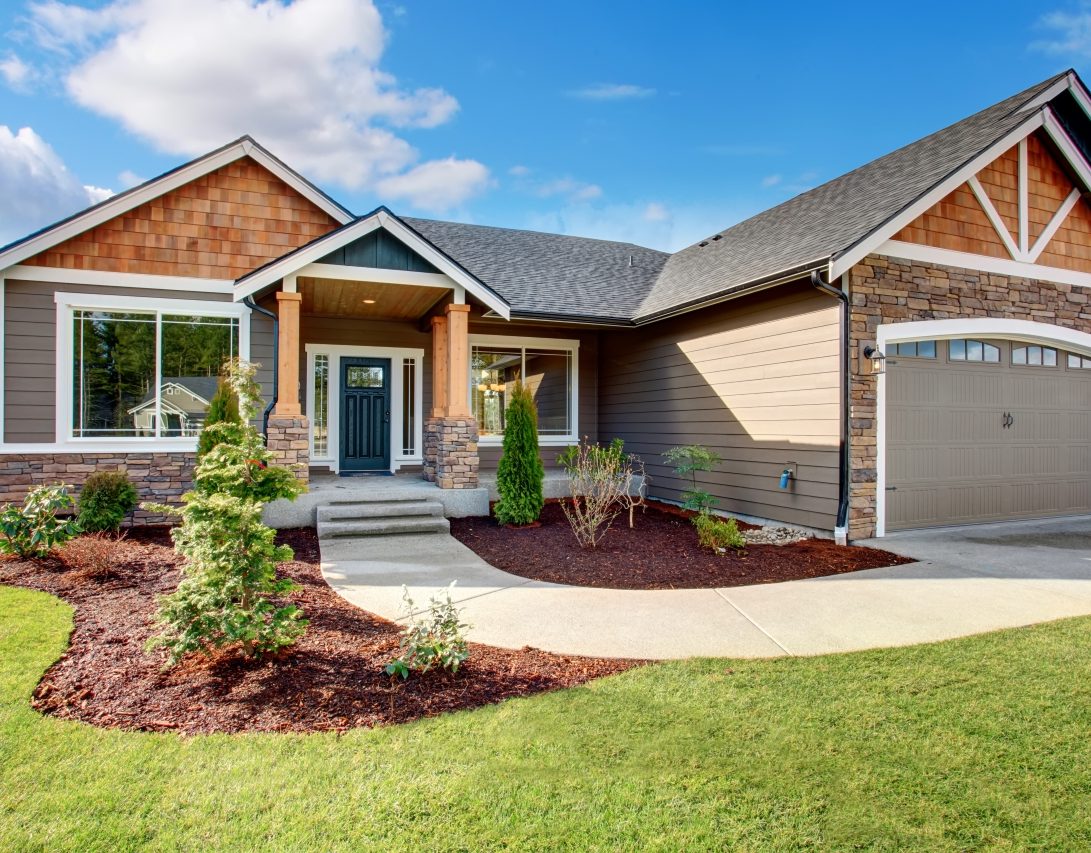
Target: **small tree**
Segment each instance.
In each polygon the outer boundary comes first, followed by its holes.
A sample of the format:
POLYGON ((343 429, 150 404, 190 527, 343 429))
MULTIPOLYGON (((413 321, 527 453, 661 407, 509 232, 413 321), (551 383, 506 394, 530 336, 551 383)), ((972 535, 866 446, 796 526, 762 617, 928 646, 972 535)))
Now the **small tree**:
POLYGON ((696 476, 698 472, 710 472, 723 460, 718 454, 701 445, 688 445, 670 449, 662 455, 672 466, 679 477, 691 479, 691 487, 682 493, 684 507, 706 515, 718 501, 706 490, 699 488, 696 476))
POLYGON ((499 497, 494 510, 497 519, 501 524, 523 525, 530 524, 537 520, 544 505, 543 489, 544 469, 539 455, 537 421, 537 411, 532 395, 521 383, 515 383, 507 410, 502 455, 497 468, 497 486, 499 497))
POLYGON ((229 381, 221 377, 216 391, 211 400, 204 424, 198 439, 197 458, 201 458, 209 452, 216 444, 218 435, 217 431, 210 431, 208 427, 217 423, 241 424, 238 397, 229 381))
POLYGON ((633 509, 643 501, 643 487, 634 494, 633 482, 642 472, 643 465, 635 455, 625 453, 623 441, 616 437, 609 446, 603 447, 584 439, 579 445, 568 448, 558 459, 569 475, 570 497, 561 501, 561 506, 577 540, 582 548, 595 548, 614 520, 626 506, 629 510, 629 525, 633 527, 633 509))
MULTIPOLYGON (((278 498, 294 499, 304 488, 290 471, 271 465, 273 456, 252 424, 257 411, 258 389, 254 380, 255 366, 237 361, 228 366, 228 379, 239 399, 240 423, 220 422, 206 428, 215 435, 214 447, 197 463, 193 490, 183 496, 182 525, 171 532, 177 550, 185 559, 182 580, 174 593, 160 598, 158 617, 161 633, 148 642, 149 648, 166 647, 172 664, 191 651, 207 652, 225 646, 237 646, 246 656, 275 651, 296 641, 307 625, 296 605, 279 606, 271 599, 296 589, 292 581, 276 577, 276 563, 293 558, 291 548, 275 545, 275 531, 261 523, 263 505, 278 498)), ((176 514, 175 508, 149 504, 151 511, 176 514)))

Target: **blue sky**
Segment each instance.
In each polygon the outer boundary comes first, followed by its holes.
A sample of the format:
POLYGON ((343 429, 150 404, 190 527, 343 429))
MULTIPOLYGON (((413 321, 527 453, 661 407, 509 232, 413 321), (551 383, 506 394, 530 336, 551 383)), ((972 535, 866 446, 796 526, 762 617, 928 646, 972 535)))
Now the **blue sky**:
POLYGON ((872 3, 814 4, 634 3, 368 2, 364 0, 297 0, 293 3, 246 0, 127 0, 72 2, 3 3, 0 51, 0 242, 20 235, 248 132, 358 214, 383 202, 399 213, 628 240, 664 249, 680 248, 988 105, 1091 55, 1091 5, 1083 3, 918 2, 911 9, 872 3))

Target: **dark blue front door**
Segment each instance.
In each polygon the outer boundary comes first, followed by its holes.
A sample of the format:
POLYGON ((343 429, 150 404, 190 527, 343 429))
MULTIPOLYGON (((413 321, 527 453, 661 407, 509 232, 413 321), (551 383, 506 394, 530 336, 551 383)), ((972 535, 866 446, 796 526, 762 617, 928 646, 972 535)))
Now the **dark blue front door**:
POLYGON ((341 359, 340 452, 340 470, 344 472, 361 471, 387 471, 390 467, 389 423, 390 419, 390 381, 391 359, 351 357, 341 359))

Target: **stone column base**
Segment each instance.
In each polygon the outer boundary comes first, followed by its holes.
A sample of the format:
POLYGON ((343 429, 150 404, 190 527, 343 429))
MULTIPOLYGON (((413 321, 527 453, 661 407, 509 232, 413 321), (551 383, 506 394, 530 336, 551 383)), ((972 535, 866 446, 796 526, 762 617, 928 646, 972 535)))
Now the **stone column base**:
POLYGON ((478 487, 479 458, 478 453, 478 433, 476 421, 473 417, 429 417, 424 422, 423 478, 445 489, 472 489, 478 487))
POLYGON ((305 483, 309 481, 309 423, 307 417, 302 415, 274 415, 268 419, 267 438, 267 447, 275 454, 274 463, 292 470, 297 478, 305 483))

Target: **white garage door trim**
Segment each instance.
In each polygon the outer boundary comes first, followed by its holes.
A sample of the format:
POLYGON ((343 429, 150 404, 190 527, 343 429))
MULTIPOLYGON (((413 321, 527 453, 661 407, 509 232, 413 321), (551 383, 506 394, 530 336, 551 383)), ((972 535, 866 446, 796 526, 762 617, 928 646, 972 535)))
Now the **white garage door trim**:
MULTIPOLYGON (((876 331, 876 347, 883 353, 889 344, 906 341, 949 339, 967 337, 987 337, 1008 339, 1059 346, 1068 351, 1091 357, 1091 334, 1055 325, 1022 320, 999 318, 955 318, 942 320, 905 322, 879 325, 876 331)), ((882 373, 878 378, 876 396, 876 460, 877 468, 876 491, 876 537, 883 537, 886 533, 886 377, 882 373)))

